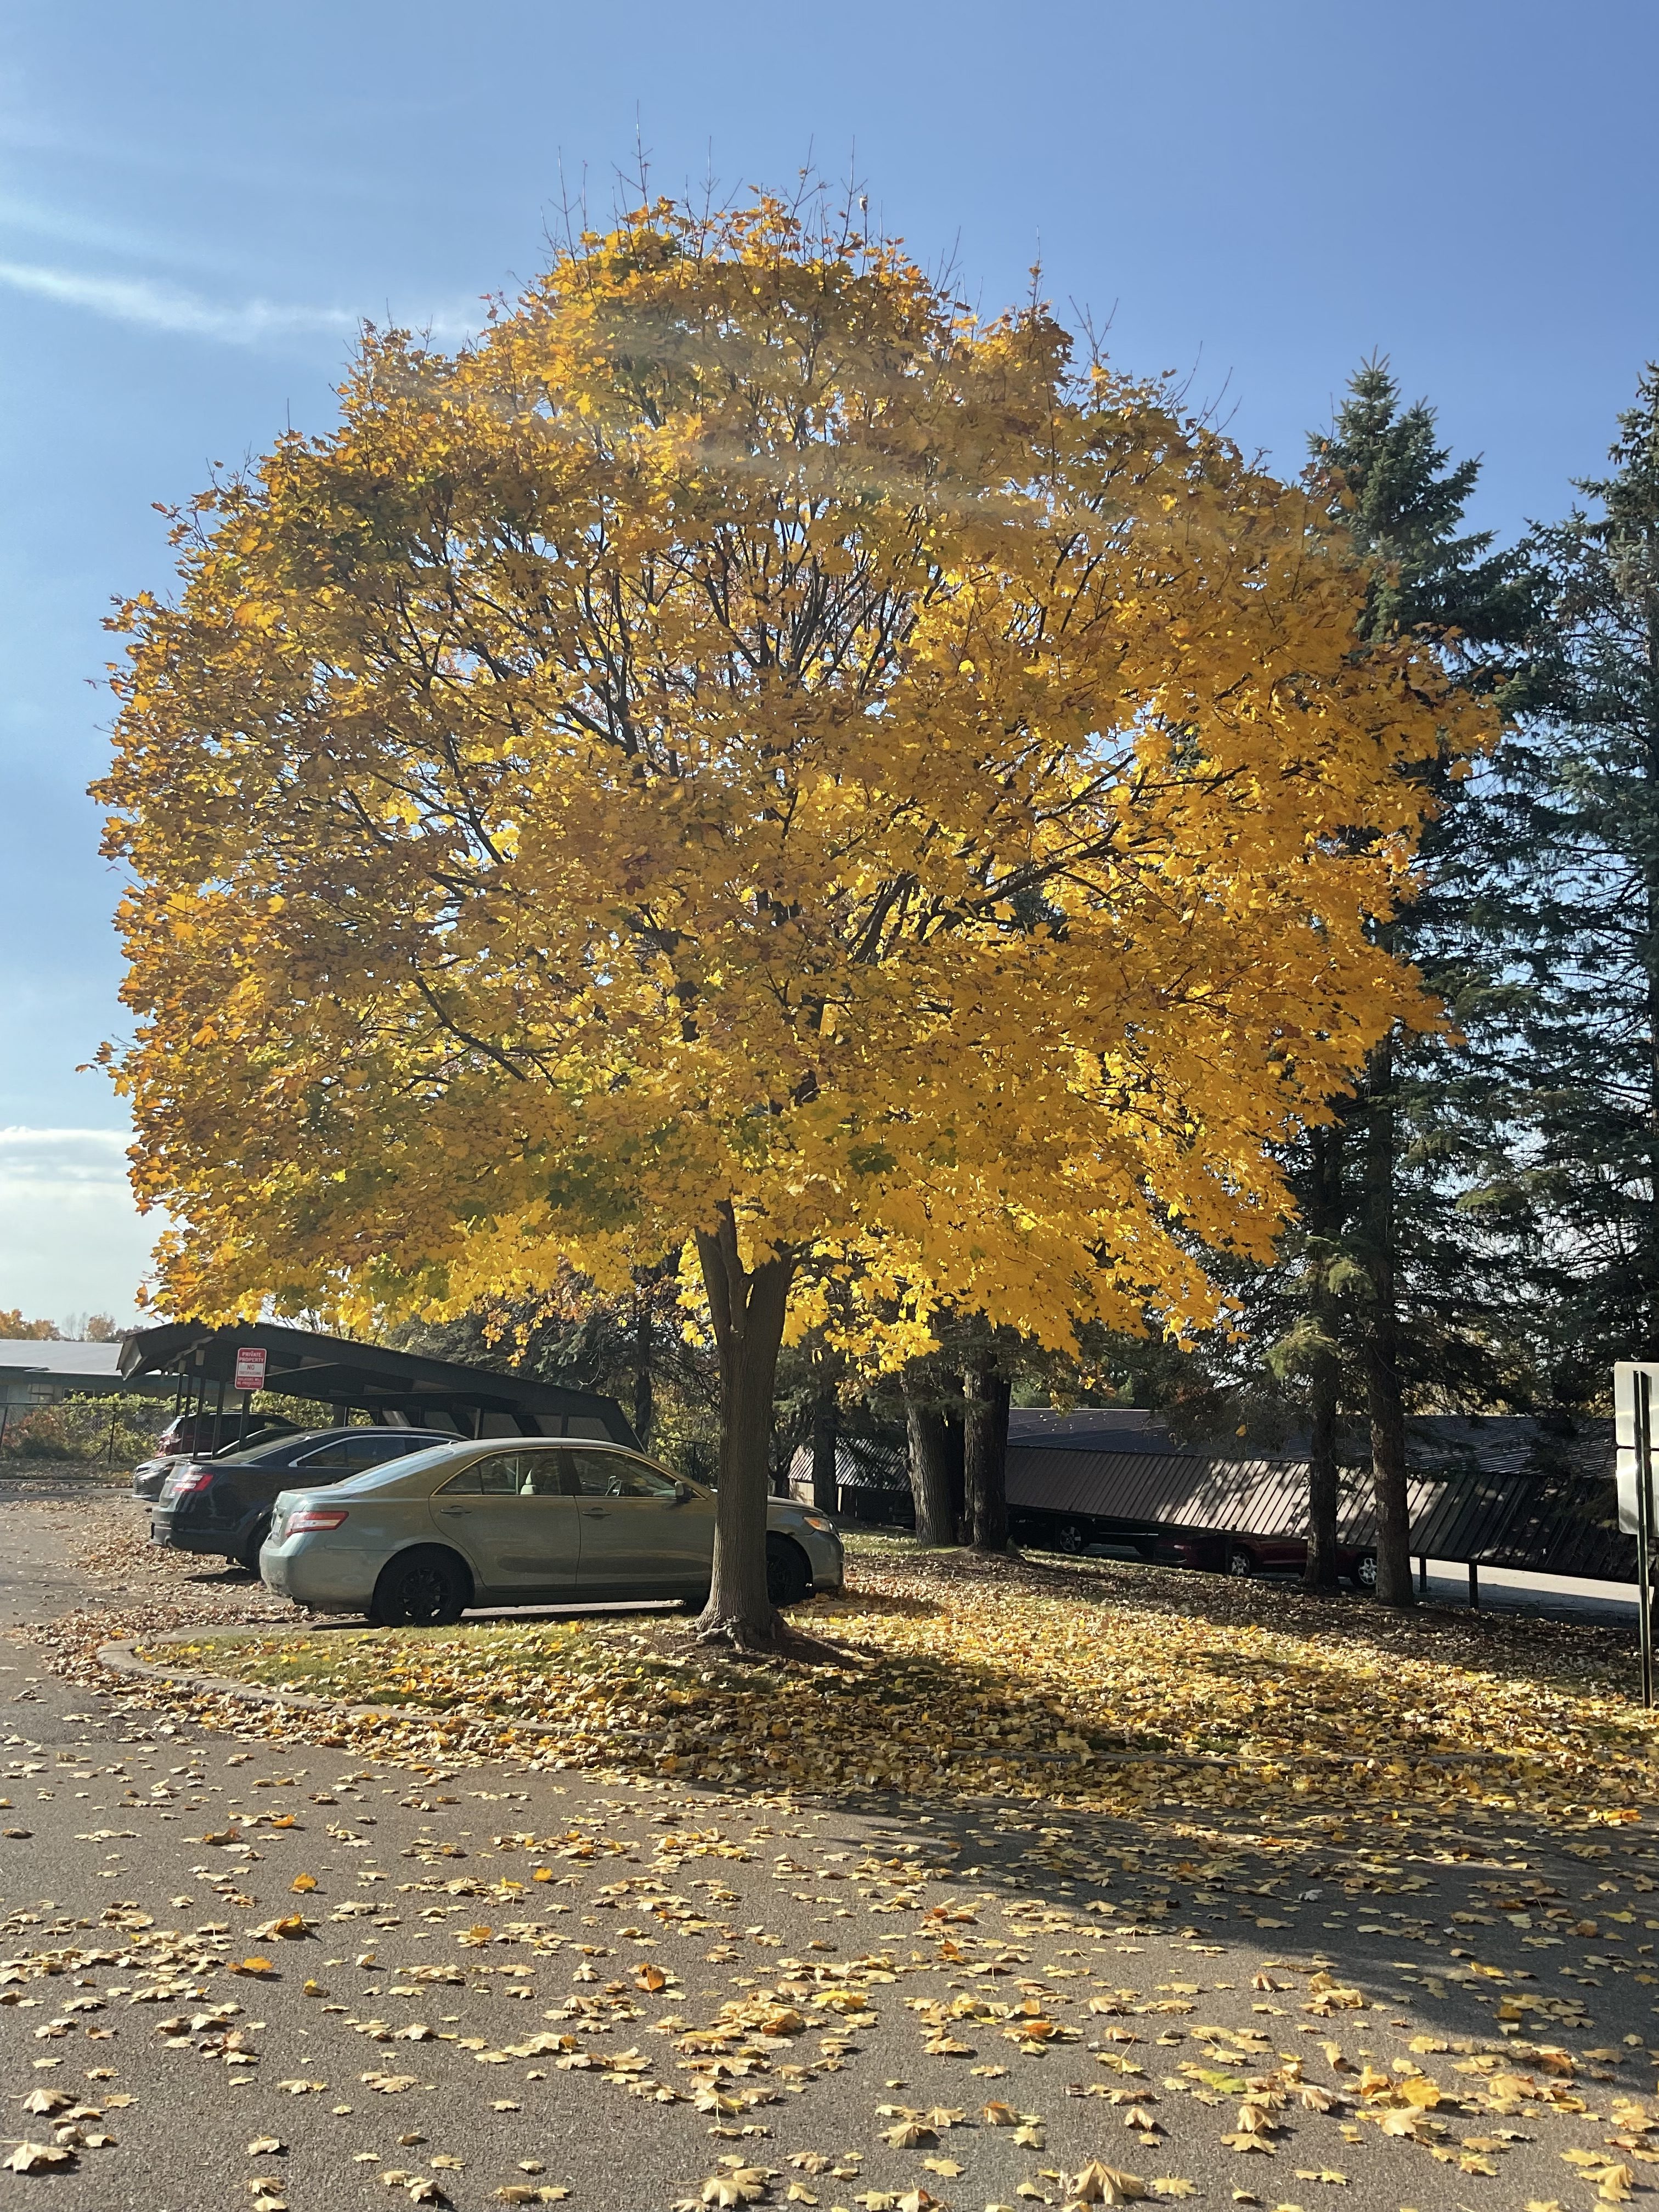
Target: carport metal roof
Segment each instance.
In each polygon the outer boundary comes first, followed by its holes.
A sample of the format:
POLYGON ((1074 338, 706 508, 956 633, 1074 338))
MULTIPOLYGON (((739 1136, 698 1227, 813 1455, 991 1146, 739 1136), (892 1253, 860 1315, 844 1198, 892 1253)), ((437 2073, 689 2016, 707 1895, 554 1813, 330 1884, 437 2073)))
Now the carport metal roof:
MULTIPOLYGON (((1006 1492, 1011 1506, 1132 1525, 1192 1528, 1260 1536, 1306 1536, 1309 1469, 1305 1461, 1267 1458, 1222 1459, 1193 1452, 1057 1449, 1030 1443, 1010 1443, 1006 1492)), ((1589 1466, 1534 1466, 1527 1472, 1492 1473, 1465 1468, 1413 1469, 1407 1479, 1411 1551, 1422 1557, 1568 1576, 1627 1580, 1634 1576, 1634 1542, 1619 1532, 1612 1477, 1589 1466)), ((1376 1542, 1376 1512, 1369 1473, 1344 1468, 1340 1476, 1339 1534, 1343 1543, 1369 1547, 1376 1542)))
POLYGON ((266 1322, 221 1328, 185 1322, 133 1332, 122 1340, 118 1372, 130 1381, 149 1375, 177 1375, 191 1390, 232 1396, 237 1350, 258 1347, 266 1352, 266 1389, 338 1408, 368 1411, 377 1422, 453 1429, 463 1436, 567 1434, 605 1437, 637 1448, 637 1438, 617 1401, 599 1394, 266 1322))

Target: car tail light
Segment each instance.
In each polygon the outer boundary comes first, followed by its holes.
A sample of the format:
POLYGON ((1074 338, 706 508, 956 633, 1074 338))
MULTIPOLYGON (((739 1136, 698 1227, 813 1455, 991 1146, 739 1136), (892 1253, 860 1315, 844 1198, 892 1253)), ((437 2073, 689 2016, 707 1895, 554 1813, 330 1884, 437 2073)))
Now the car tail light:
POLYGON ((310 1531, 325 1531, 337 1528, 349 1518, 348 1510, 336 1507, 301 1508, 285 1521, 283 1535, 310 1531))
POLYGON ((171 1496, 176 1498, 203 1489, 213 1480, 213 1470, 204 1467, 193 1467, 181 1469, 170 1477, 167 1486, 171 1496))

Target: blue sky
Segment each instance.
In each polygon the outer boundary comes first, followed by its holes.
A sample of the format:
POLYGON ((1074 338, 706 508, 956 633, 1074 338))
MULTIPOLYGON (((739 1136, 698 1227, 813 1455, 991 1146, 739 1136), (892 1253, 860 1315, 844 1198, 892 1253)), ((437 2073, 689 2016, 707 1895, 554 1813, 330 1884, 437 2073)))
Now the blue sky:
POLYGON ((1644 358, 1659 351, 1659 140, 1650 119, 1659 24, 1651 0, 1400 0, 1389 9, 1334 0, 1059 0, 1021 8, 857 0, 825 13, 709 0, 693 7, 292 0, 280 9, 168 0, 137 11, 96 0, 11 0, 0 68, 0 1302, 51 1313, 130 1306, 148 1239, 122 1194, 118 1102, 79 1065, 119 1024, 110 876, 82 789, 104 757, 101 621, 113 594, 166 583, 161 503, 295 426, 323 429, 357 317, 394 315, 458 337, 476 323, 479 296, 530 277, 562 191, 605 215, 642 143, 659 188, 791 181, 804 163, 858 178, 886 223, 927 259, 953 255, 969 293, 988 307, 1020 293, 1040 252, 1050 297, 1112 316, 1112 351, 1127 368, 1188 374, 1194 398, 1219 399, 1240 441, 1291 471, 1359 358, 1386 350, 1411 394, 1431 398, 1455 450, 1486 456, 1479 518, 1506 534, 1565 505, 1570 477, 1596 470, 1644 358))

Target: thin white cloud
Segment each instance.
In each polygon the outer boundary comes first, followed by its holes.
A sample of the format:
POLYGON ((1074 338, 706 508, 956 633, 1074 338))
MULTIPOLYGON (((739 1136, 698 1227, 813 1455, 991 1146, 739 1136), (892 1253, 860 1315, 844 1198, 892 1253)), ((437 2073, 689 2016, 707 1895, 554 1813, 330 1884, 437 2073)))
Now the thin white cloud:
POLYGON ((149 1269, 150 1251, 165 1223, 157 1215, 139 1216, 125 1175, 126 1132, 110 1130, 13 1127, 0 1129, 0 1308, 21 1307, 28 1316, 63 1317, 72 1313, 104 1312, 124 1316, 136 1310, 136 1291, 149 1269))
MULTIPOLYGON (((147 278, 100 276, 35 263, 0 260, 0 285, 130 325, 233 344, 254 345, 274 339, 322 333, 354 334, 362 319, 344 310, 279 304, 258 298, 235 306, 217 302, 187 289, 147 278)), ((442 343, 454 343, 476 334, 484 319, 481 312, 471 315, 450 313, 410 320, 412 325, 442 343)))
POLYGON ((230 273, 241 265, 223 255, 205 252, 193 242, 182 242, 31 199, 0 185, 0 229, 131 259, 230 273))
POLYGON ((125 1132, 102 1129, 57 1128, 12 1126, 0 1128, 0 1189, 19 1184, 85 1187, 94 1184, 126 1190, 125 1152, 131 1139, 125 1132))
POLYGON ((276 337, 324 331, 349 332, 356 329, 359 319, 342 310, 283 306, 258 299, 234 307, 219 304, 182 289, 147 279, 97 276, 32 263, 0 261, 0 284, 127 324, 232 343, 252 344, 276 337))

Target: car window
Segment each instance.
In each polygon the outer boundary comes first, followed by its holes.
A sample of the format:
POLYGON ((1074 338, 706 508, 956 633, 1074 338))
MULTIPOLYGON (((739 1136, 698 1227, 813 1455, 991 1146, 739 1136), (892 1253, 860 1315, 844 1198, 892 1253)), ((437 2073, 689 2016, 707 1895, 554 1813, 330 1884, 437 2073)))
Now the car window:
POLYGON ((526 1470, 522 1455, 496 1455, 473 1463, 441 1486, 439 1494, 455 1493, 501 1497, 520 1495, 526 1487, 526 1470))
POLYGON ((623 1453, 576 1450, 566 1455, 572 1467, 576 1491, 579 1495, 669 1499, 676 1494, 673 1480, 623 1453))
POLYGON ((545 1450, 524 1455, 528 1464, 531 1492, 537 1496, 568 1496, 574 1489, 570 1464, 575 1455, 566 1451, 545 1450))
POLYGON ((301 1469, 339 1469, 355 1472, 380 1463, 389 1456, 403 1455, 404 1446, 400 1438, 380 1432, 366 1431, 332 1439, 325 1445, 295 1460, 291 1464, 301 1469))

